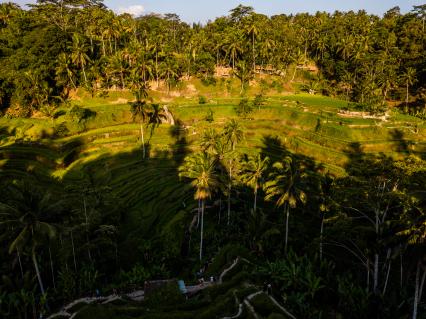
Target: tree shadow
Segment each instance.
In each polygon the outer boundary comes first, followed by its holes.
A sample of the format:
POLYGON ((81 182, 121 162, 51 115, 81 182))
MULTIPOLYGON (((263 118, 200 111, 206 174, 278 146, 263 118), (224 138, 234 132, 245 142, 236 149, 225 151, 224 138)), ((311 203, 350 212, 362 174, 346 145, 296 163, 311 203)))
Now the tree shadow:
POLYGON ((402 130, 398 129, 393 129, 390 133, 391 139, 393 142, 396 148, 397 152, 403 153, 406 154, 410 154, 411 152, 411 148, 413 144, 413 142, 408 140, 404 138, 404 133, 402 130))

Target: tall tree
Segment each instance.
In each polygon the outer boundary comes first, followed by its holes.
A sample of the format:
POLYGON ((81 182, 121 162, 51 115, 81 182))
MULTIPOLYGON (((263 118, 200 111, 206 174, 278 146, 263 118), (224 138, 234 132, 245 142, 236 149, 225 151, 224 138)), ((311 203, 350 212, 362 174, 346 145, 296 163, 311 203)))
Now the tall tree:
POLYGON ((258 190, 262 185, 262 180, 268 167, 269 159, 268 157, 261 158, 263 157, 259 154, 257 156, 253 156, 249 157, 247 161, 243 163, 242 175, 242 179, 244 183, 253 189, 254 195, 254 199, 253 210, 255 214, 257 205, 257 196, 258 190))
POLYGON ((74 33, 72 37, 72 45, 69 49, 71 50, 71 58, 72 62, 82 69, 83 74, 84 78, 84 84, 87 85, 87 78, 85 70, 85 68, 88 62, 90 62, 90 59, 87 53, 88 51, 88 46, 84 40, 84 38, 80 35, 78 33, 74 33))
POLYGON ((55 222, 64 210, 64 201, 60 199, 54 199, 49 191, 42 191, 27 182, 23 182, 18 184, 9 186, 6 190, 8 197, 4 202, 0 202, 0 211, 2 214, 1 224, 9 225, 10 229, 15 235, 13 240, 9 246, 9 253, 13 253, 19 251, 29 250, 36 274, 41 293, 45 295, 45 288, 42 278, 42 274, 40 270, 37 252, 41 247, 47 243, 46 240, 55 237, 57 231, 56 230, 55 222))
POLYGON ((409 93, 409 87, 415 83, 416 81, 416 71, 414 68, 410 67, 408 67, 404 72, 401 77, 401 80, 405 83, 406 89, 406 95, 405 104, 406 112, 408 111, 409 93))
POLYGON ((271 173, 268 180, 264 186, 266 194, 265 199, 270 200, 275 199, 276 206, 279 207, 284 206, 284 213, 286 217, 285 236, 285 251, 287 254, 288 241, 290 208, 296 208, 298 202, 305 204, 307 200, 307 195, 301 188, 301 179, 304 173, 300 169, 294 159, 287 155, 283 160, 273 164, 274 171, 271 173))
POLYGON ((204 154, 198 153, 185 158, 184 165, 179 168, 179 176, 191 179, 192 180, 191 185, 195 188, 194 199, 201 201, 201 227, 200 242, 199 259, 202 260, 203 252, 204 220, 205 201, 209 198, 211 198, 212 194, 218 186, 219 184, 215 170, 215 166, 216 162, 215 158, 205 153, 204 154))

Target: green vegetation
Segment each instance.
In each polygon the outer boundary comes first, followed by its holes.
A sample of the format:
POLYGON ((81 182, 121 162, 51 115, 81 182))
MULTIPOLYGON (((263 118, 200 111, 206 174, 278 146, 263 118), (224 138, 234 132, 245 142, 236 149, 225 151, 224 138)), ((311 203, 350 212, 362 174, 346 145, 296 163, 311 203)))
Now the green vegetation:
POLYGON ((424 301, 426 218, 425 212, 426 158, 424 17, 426 6, 416 6, 412 12, 403 15, 394 7, 381 18, 360 12, 267 17, 241 5, 207 25, 186 25, 175 14, 142 16, 116 15, 97 0, 71 1, 47 1, 24 10, 12 3, 0 3, 0 242, 0 317, 27 318, 54 313, 77 298, 118 293, 119 299, 78 300, 61 314, 63 318, 161 318, 220 318, 225 317, 258 318, 421 318, 426 309, 424 301), (196 285, 199 276, 217 280, 185 298, 179 290, 176 279, 184 279, 187 286, 196 285), (168 279, 170 283, 138 300, 127 293, 142 290, 146 281, 168 279))

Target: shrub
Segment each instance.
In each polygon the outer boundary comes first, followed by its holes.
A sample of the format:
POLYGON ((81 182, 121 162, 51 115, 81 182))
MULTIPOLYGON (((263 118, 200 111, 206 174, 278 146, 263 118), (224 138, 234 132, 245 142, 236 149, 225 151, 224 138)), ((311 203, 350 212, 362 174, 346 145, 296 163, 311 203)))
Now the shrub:
POLYGON ((131 270, 126 272, 122 271, 120 274, 120 281, 124 283, 126 284, 124 285, 135 285, 140 286, 144 284, 144 283, 150 276, 149 272, 141 265, 140 264, 136 264, 131 270))
POLYGON ((235 276, 230 280, 220 285, 216 285, 205 289, 205 292, 209 294, 212 300, 216 299, 217 297, 222 295, 224 294, 230 289, 239 285, 245 280, 249 278, 249 274, 246 272, 241 272, 235 276))
POLYGON ((175 308, 186 300, 180 291, 178 285, 176 281, 173 281, 166 284, 162 287, 155 290, 151 293, 145 297, 145 302, 147 306, 152 308, 165 307, 175 308))
POLYGON ((252 106, 247 98, 242 98, 244 99, 241 99, 238 105, 234 108, 238 116, 245 118, 249 114, 253 111, 253 110, 252 106))
POLYGON ((68 111, 68 116, 69 116, 71 120, 78 122, 76 123, 80 123, 83 121, 96 116, 96 112, 92 111, 88 109, 83 108, 79 106, 75 105, 68 111))
POLYGON ((234 260, 238 256, 248 259, 250 258, 249 251, 243 246, 230 244, 223 247, 218 253, 213 260, 213 261, 209 266, 206 274, 209 276, 212 275, 216 275, 228 264, 234 260))
POLYGON ((201 79, 202 84, 206 86, 211 86, 209 85, 213 86, 216 85, 216 80, 213 76, 209 75, 210 76, 204 77, 201 79))
POLYGON ((207 114, 205 118, 206 121, 210 123, 214 121, 214 116, 213 118, 214 113, 210 108, 207 112, 207 114))
POLYGON ((206 97, 201 95, 198 97, 198 102, 200 105, 205 104, 208 102, 206 97))
POLYGON ((271 314, 274 313, 280 313, 281 311, 270 299, 267 295, 263 293, 258 295, 253 298, 250 302, 258 313, 264 317, 266 317, 271 314))
POLYGON ((259 109, 260 111, 260 107, 263 106, 266 100, 264 96, 262 94, 258 94, 257 96, 256 94, 254 101, 253 100, 253 105, 259 109))

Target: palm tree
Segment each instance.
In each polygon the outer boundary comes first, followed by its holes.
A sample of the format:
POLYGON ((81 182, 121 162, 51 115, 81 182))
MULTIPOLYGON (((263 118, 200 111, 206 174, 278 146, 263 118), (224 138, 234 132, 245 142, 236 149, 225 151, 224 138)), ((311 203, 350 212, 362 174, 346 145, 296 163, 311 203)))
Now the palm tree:
POLYGON ((137 101, 131 104, 132 109, 131 109, 133 121, 135 121, 138 117, 140 121, 140 133, 143 152, 143 159, 145 159, 146 155, 145 145, 144 138, 144 130, 143 126, 149 115, 148 110, 148 105, 146 101, 145 100, 141 100, 137 101))
POLYGON ((223 135, 226 141, 231 147, 232 151, 235 151, 235 148, 238 143, 243 140, 244 134, 238 122, 234 119, 232 119, 232 120, 225 124, 224 130, 223 131, 223 135))
POLYGON ((324 176, 320 176, 322 177, 320 181, 319 188, 319 194, 320 207, 319 207, 321 218, 320 234, 319 257, 321 261, 323 254, 324 225, 325 217, 326 213, 330 211, 331 201, 331 197, 333 189, 332 188, 333 182, 333 178, 329 173, 324 176))
POLYGON ((47 238, 51 239, 55 237, 56 233, 56 228, 52 222, 59 212, 61 212, 64 206, 63 200, 52 199, 52 194, 46 191, 42 192, 28 183, 20 183, 18 184, 9 186, 7 190, 8 196, 4 202, 0 202, 0 212, 2 216, 1 224, 9 225, 10 229, 15 232, 14 238, 9 247, 9 253, 22 251, 26 248, 30 247, 31 257, 36 273, 41 293, 45 295, 45 289, 43 283, 37 258, 37 249, 44 244, 47 238))
POLYGON ((230 204, 232 185, 233 177, 233 173, 235 174, 234 170, 236 169, 237 159, 237 155, 235 151, 236 145, 242 140, 244 135, 242 130, 241 130, 240 126, 236 120, 233 119, 225 125, 223 132, 223 137, 225 141, 231 148, 231 151, 224 155, 227 159, 226 163, 228 174, 228 187, 227 191, 228 201, 228 226, 230 222, 230 204))
POLYGON ((245 31, 246 35, 251 37, 252 45, 252 52, 253 68, 253 72, 255 72, 256 61, 255 50, 255 40, 257 37, 259 33, 259 31, 254 14, 253 13, 250 17, 249 24, 246 26, 245 31))
POLYGON ((175 58, 170 56, 169 55, 160 65, 161 73, 164 78, 167 85, 167 94, 169 94, 171 89, 172 84, 176 83, 177 82, 179 78, 178 69, 179 67, 175 58))
POLYGON ((286 216, 285 249, 286 254, 287 253, 289 226, 289 220, 290 208, 296 208, 298 200, 299 201, 306 204, 306 193, 300 188, 300 184, 302 175, 294 160, 290 156, 286 156, 283 161, 274 163, 273 167, 274 171, 270 174, 269 179, 264 186, 266 194, 265 199, 270 200, 276 197, 276 206, 279 207, 284 206, 284 212, 286 216))
POLYGON ((86 85, 87 83, 87 78, 85 70, 85 67, 90 60, 89 56, 87 55, 88 49, 88 47, 84 40, 81 36, 76 33, 74 33, 72 37, 72 45, 70 48, 71 52, 71 58, 72 62, 76 64, 79 67, 81 67, 83 74, 85 82, 86 85))
POLYGON ((416 71, 414 68, 408 67, 403 74, 401 78, 402 81, 405 82, 406 88, 406 99, 405 103, 406 111, 408 111, 409 91, 409 86, 414 84, 416 81, 416 71))
POLYGON ((245 90, 249 83, 250 79, 252 79, 254 73, 253 73, 252 69, 248 66, 246 60, 242 60, 237 63, 237 67, 236 70, 234 70, 233 74, 240 80, 241 86, 240 94, 242 94, 245 90))
POLYGON ((227 186, 225 193, 227 196, 227 223, 229 226, 230 222, 231 210, 231 201, 232 185, 234 181, 235 177, 233 176, 237 176, 239 167, 239 156, 237 152, 231 150, 231 151, 226 152, 224 155, 224 166, 226 169, 228 174, 225 178, 225 183, 227 186))
POLYGON ((234 72, 235 68, 236 62, 238 56, 242 54, 243 50, 241 42, 241 36, 238 32, 234 32, 232 33, 231 33, 229 37, 228 37, 223 45, 225 47, 226 55, 229 56, 229 57, 232 62, 232 69, 234 72))
POLYGON ((259 154, 256 156, 251 156, 243 165, 243 171, 242 178, 243 182, 254 190, 254 202, 253 211, 256 212, 257 202, 257 193, 264 174, 268 166, 269 160, 268 156, 264 158, 259 154))
POLYGON ((218 140, 220 136, 214 128, 209 128, 204 132, 202 137, 201 140, 201 144, 200 144, 204 152, 206 152, 210 154, 215 154, 216 152, 216 148, 218 140))
POLYGON ((219 184, 215 170, 215 166, 216 162, 215 158, 205 153, 197 153, 185 158, 184 164, 179 169, 179 176, 188 178, 192 180, 191 185, 195 188, 194 199, 201 201, 201 227, 200 244, 199 259, 202 260, 203 244, 204 220, 205 199, 211 198, 212 194, 219 184))
POLYGON ((66 53, 62 53, 58 55, 58 60, 57 62, 58 64, 55 71, 56 73, 57 79, 66 84, 63 86, 68 87, 68 85, 66 85, 67 79, 71 82, 73 88, 76 89, 76 86, 74 81, 73 80, 74 75, 72 70, 71 63, 69 57, 66 53))
POLYGON ((151 125, 150 140, 152 136, 154 129, 160 125, 166 118, 166 116, 163 111, 163 107, 162 109, 159 104, 152 103, 151 106, 152 111, 151 112, 149 115, 149 124, 151 125))

